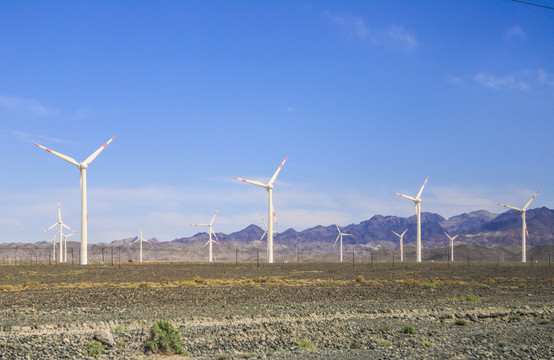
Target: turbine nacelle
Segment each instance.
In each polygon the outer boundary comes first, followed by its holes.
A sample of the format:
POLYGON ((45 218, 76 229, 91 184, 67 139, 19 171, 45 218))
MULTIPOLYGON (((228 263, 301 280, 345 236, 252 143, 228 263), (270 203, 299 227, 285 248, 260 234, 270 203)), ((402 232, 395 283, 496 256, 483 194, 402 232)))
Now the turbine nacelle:
POLYGON ((86 169, 88 168, 88 164, 87 164, 83 162, 81 163, 79 163, 78 167, 81 169, 86 169))

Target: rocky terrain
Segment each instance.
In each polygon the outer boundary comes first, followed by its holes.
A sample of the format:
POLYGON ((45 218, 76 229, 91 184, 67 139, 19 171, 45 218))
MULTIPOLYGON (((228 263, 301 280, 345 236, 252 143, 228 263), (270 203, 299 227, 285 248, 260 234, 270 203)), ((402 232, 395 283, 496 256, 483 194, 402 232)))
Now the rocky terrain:
POLYGON ((144 346, 152 323, 158 319, 169 319, 183 334, 182 343, 193 359, 267 358, 272 359, 364 359, 448 359, 550 359, 554 357, 553 273, 548 264, 501 264, 427 263, 386 263, 320 263, 257 265, 253 263, 229 264, 132 264, 121 266, 0 266, 0 359, 77 359, 88 358, 84 349, 99 329, 113 334, 113 344, 105 347, 100 357, 108 359, 167 358, 145 352, 144 346), (413 327, 413 333, 401 332, 407 326, 413 327))

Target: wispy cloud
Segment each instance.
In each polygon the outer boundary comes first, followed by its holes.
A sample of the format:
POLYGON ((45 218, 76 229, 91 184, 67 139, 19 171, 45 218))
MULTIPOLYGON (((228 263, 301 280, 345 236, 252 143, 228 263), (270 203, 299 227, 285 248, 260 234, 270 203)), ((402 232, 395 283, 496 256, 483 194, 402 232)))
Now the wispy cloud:
POLYGON ((14 130, 10 131, 10 132, 16 136, 19 140, 27 142, 35 142, 39 140, 43 140, 49 142, 61 143, 68 144, 75 144, 74 142, 66 141, 41 135, 26 133, 14 130))
POLYGON ((526 41, 526 35, 525 33, 520 26, 515 26, 505 31, 505 37, 507 41, 520 40, 526 41))
POLYGON ((446 79, 447 82, 451 84, 458 85, 462 85, 463 83, 463 81, 458 77, 452 76, 448 76, 446 79))
POLYGON ((0 107, 1 107, 33 117, 40 117, 49 115, 56 112, 52 109, 49 109, 39 102, 35 100, 18 98, 14 97, 0 96, 0 107))
POLYGON ((513 90, 513 89, 525 91, 530 89, 530 86, 524 81, 520 79, 513 75, 508 75, 501 77, 496 77, 492 75, 485 73, 478 73, 475 77, 475 81, 482 86, 485 87, 497 90, 513 90))
POLYGON ((394 25, 384 28, 371 29, 363 18, 358 16, 354 16, 349 14, 341 15, 332 14, 328 12, 324 12, 324 17, 328 22, 332 24, 348 39, 358 39, 374 46, 383 46, 391 49, 403 51, 411 50, 417 47, 418 43, 415 35, 407 31, 401 26, 394 25))

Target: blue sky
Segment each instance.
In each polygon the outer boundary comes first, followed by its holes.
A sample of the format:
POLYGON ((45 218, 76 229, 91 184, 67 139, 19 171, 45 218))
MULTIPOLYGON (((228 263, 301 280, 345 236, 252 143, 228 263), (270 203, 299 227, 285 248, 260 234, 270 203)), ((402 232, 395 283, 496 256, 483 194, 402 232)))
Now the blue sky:
POLYGON ((88 168, 89 242, 93 243, 135 236, 142 225, 145 236, 167 241, 199 232, 188 224, 209 221, 215 209, 221 208, 213 228, 219 232, 237 231, 252 223, 261 225, 260 213, 267 217, 267 199, 264 189, 234 181, 234 176, 267 181, 287 155, 273 193, 280 231, 292 227, 299 230, 336 221, 341 225, 363 221, 376 214, 409 216, 416 212, 412 203, 395 195, 394 191, 414 196, 428 175, 430 179, 423 193, 422 210, 449 216, 480 209, 501 213, 498 202, 522 207, 537 190, 542 190, 531 207, 554 206, 553 184, 554 84, 554 11, 509 1, 469 1, 325 1, 309 2, 287 1, 94 1, 3 1, 0 19, 0 214, 1 242, 34 242, 52 237, 40 233, 57 220, 56 203, 60 199, 65 223, 80 231, 80 196, 78 168, 32 145, 36 142, 82 161, 115 134, 116 138, 88 168))

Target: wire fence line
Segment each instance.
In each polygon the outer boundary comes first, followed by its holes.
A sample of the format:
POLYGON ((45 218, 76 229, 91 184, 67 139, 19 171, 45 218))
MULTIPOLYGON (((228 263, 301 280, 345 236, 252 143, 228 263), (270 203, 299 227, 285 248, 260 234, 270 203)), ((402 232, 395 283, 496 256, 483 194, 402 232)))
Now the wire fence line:
MULTIPOLYGON (((0 246, 0 255, 2 259, 2 265, 35 264, 55 264, 59 263, 78 264, 80 257, 80 243, 68 244, 67 250, 63 255, 61 263, 59 248, 54 251, 51 245, 44 244, 36 245, 0 246)), ((190 247, 185 249, 165 246, 159 243, 143 247, 143 261, 149 263, 177 262, 192 263, 203 263, 208 262, 208 253, 206 248, 190 247)), ((98 245, 94 244, 87 247, 89 264, 113 265, 125 263, 136 263, 139 258, 139 249, 125 244, 98 245)), ((455 262, 467 262, 467 264, 478 262, 521 262, 520 252, 516 249, 511 251, 498 248, 492 249, 487 253, 482 251, 476 254, 475 250, 470 247, 455 249, 455 262)), ((382 262, 400 263, 400 249, 393 250, 382 248, 375 250, 353 247, 343 252, 343 262, 374 264, 382 262)), ((326 262, 338 261, 339 257, 338 253, 320 250, 296 248, 276 251, 274 257, 275 263, 326 262)), ((213 262, 230 263, 267 263, 267 256, 265 248, 255 249, 237 247, 233 249, 218 249, 213 252, 213 262)), ((440 248, 438 249, 424 249, 423 262, 439 262, 450 263, 450 249, 440 248)), ((529 256, 529 263, 551 263, 551 256, 550 251, 543 251, 529 256)), ((404 259, 408 262, 413 262, 415 258, 415 252, 407 253, 405 248, 404 259)))

